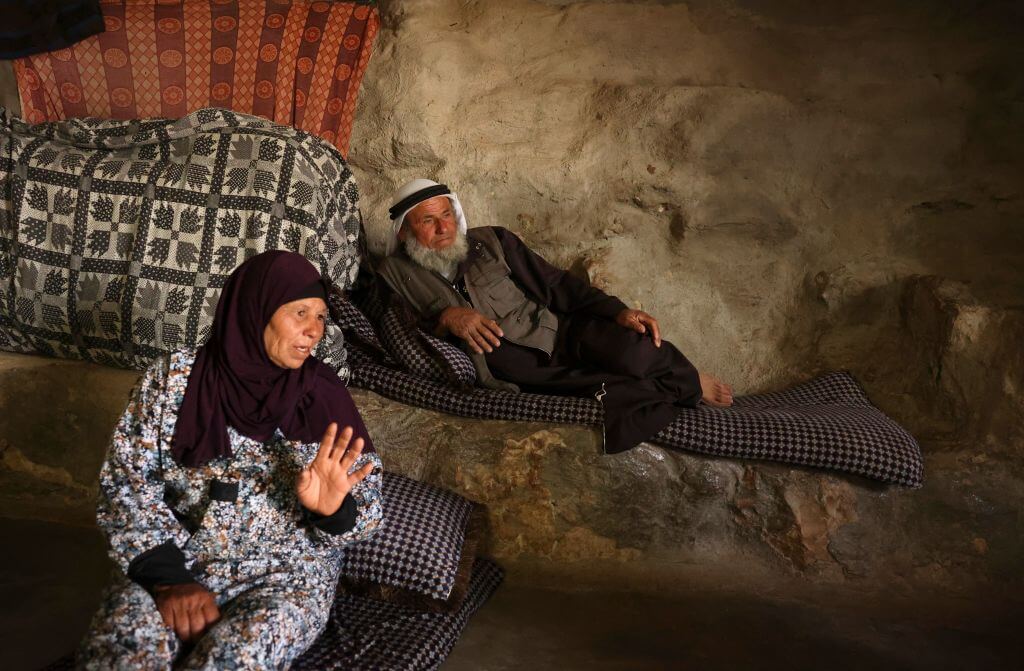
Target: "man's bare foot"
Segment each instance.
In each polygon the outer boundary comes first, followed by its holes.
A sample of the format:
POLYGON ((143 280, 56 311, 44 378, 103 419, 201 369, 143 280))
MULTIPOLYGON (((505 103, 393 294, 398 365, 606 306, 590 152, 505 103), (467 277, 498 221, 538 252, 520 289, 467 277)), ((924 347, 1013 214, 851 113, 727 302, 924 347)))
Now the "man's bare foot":
POLYGON ((725 383, 709 374, 703 373, 699 373, 699 378, 703 394, 702 401, 712 406, 719 407, 727 407, 733 405, 733 391, 731 385, 725 383))

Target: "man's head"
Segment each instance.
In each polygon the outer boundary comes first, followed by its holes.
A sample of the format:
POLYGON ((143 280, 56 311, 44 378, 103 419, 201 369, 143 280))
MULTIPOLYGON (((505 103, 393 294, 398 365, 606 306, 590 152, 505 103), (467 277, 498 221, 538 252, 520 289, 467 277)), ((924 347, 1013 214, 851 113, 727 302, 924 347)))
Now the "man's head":
POLYGON ((467 256, 468 245, 465 235, 466 223, 458 198, 444 185, 427 179, 416 179, 405 184, 397 190, 393 196, 390 216, 394 223, 394 237, 389 243, 387 253, 391 253, 400 242, 409 256, 416 262, 443 275, 450 276, 457 265, 467 256))
POLYGON ((443 250, 455 242, 458 232, 458 227, 452 203, 447 195, 439 195, 419 203, 406 214, 398 233, 398 240, 403 243, 412 235, 421 246, 434 250, 443 250))

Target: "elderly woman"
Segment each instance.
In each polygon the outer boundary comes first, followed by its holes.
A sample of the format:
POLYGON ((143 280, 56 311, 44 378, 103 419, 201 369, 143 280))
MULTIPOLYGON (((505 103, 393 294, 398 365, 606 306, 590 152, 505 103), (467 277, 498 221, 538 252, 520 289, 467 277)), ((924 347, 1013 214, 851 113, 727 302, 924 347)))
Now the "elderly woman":
POLYGON ((210 341, 197 351, 179 351, 155 361, 141 378, 114 433, 100 477, 99 526, 108 538, 111 556, 120 569, 80 649, 79 665, 91 669, 209 668, 222 669, 286 668, 325 628, 338 577, 338 553, 345 544, 369 537, 381 522, 381 465, 348 391, 332 370, 309 355, 323 335, 328 287, 311 264, 298 254, 273 250, 251 258, 236 269, 222 290, 210 341))

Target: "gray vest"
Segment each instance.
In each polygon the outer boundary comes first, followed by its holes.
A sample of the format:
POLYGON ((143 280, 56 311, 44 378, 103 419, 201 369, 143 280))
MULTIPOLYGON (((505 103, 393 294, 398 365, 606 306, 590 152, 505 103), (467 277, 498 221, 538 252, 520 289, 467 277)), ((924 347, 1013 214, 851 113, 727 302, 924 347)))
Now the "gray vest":
MULTIPOLYGON (((465 273, 466 288, 472 300, 471 306, 450 282, 440 275, 424 268, 410 259, 402 250, 381 260, 378 271, 392 289, 408 301, 419 314, 425 317, 434 317, 446 308, 454 306, 471 307, 498 323, 506 339, 517 344, 538 349, 550 355, 554 349, 558 324, 557 317, 547 308, 530 299, 514 282, 500 243, 491 228, 478 228, 467 231, 472 260, 465 273)), ((516 386, 493 378, 482 355, 475 354, 464 345, 474 364, 481 384, 487 388, 512 389, 516 386)))

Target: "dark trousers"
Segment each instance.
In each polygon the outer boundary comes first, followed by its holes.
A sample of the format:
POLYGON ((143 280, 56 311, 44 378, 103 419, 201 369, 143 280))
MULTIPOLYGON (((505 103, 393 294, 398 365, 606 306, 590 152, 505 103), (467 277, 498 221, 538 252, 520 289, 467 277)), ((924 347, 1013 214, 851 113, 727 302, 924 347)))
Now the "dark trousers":
POLYGON ((668 425, 682 407, 696 407, 702 395, 697 370, 677 348, 663 340, 660 348, 654 346, 652 338, 623 327, 612 321, 600 317, 578 316, 560 319, 558 343, 550 358, 545 352, 503 340, 501 346, 485 356, 488 366, 495 377, 516 383, 523 391, 544 394, 582 396, 600 395, 605 414, 604 427, 605 451, 611 453, 622 451, 652 437, 668 425))

